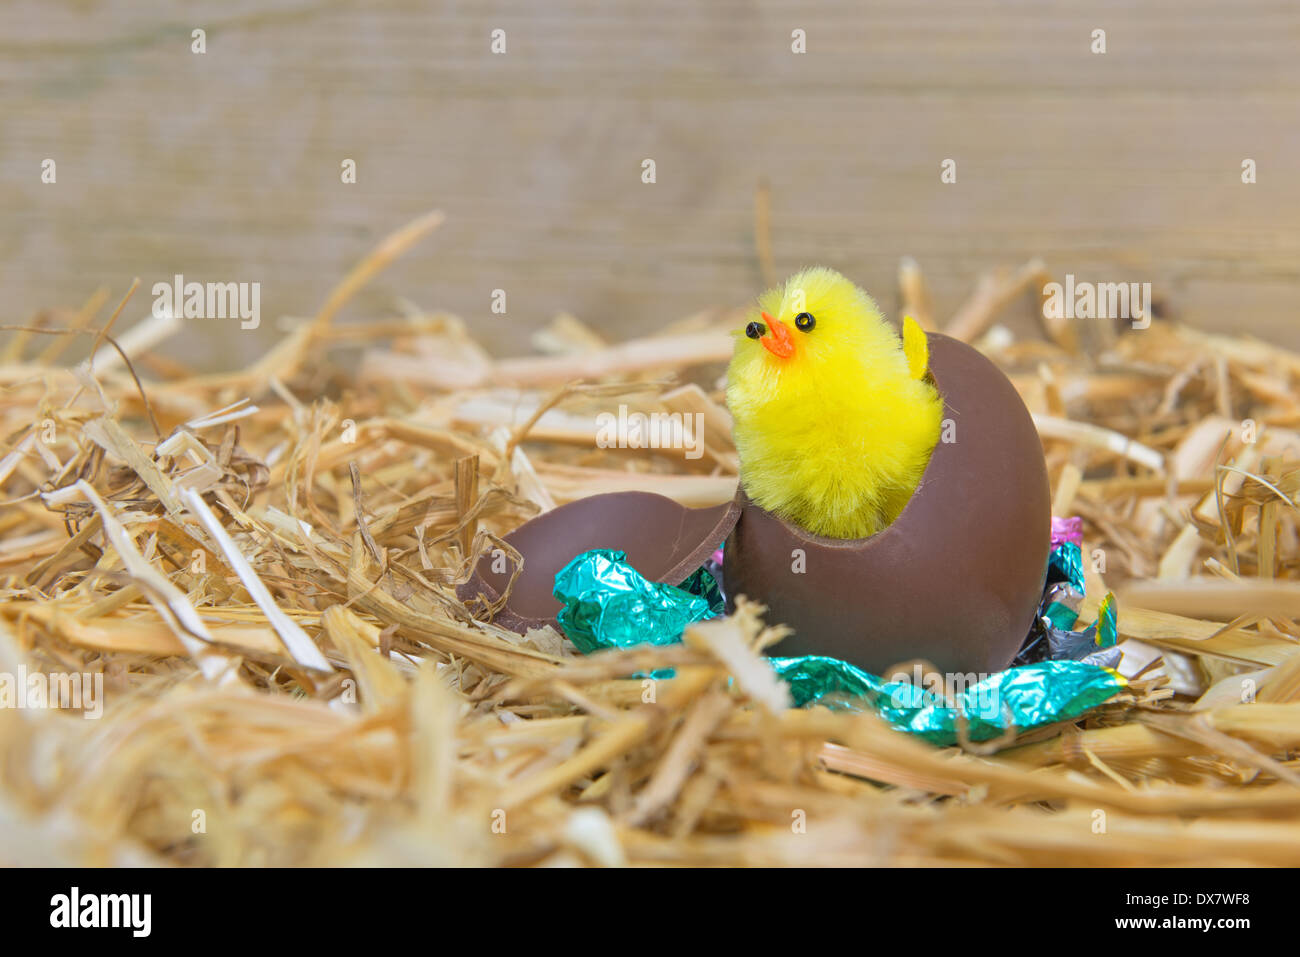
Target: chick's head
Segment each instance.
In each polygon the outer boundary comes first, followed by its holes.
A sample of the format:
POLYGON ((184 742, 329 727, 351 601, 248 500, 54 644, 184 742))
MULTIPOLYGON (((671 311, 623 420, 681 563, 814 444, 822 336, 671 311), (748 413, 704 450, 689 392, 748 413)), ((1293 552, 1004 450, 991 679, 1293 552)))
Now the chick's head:
POLYGON ((761 297, 738 340, 728 374, 727 394, 745 489, 757 503, 816 532, 842 538, 872 534, 896 517, 916 485, 938 435, 942 399, 920 371, 911 369, 901 339, 867 294, 835 270, 818 267, 804 270, 761 297))
POLYGON ((832 269, 817 266, 795 274, 783 285, 763 293, 738 339, 728 374, 728 400, 733 412, 742 416, 763 409, 772 414, 827 416, 842 412, 860 413, 863 404, 888 408, 887 394, 894 393, 912 377, 899 338, 872 299, 851 281, 832 269), (800 405, 805 401, 818 403, 814 406, 800 405))

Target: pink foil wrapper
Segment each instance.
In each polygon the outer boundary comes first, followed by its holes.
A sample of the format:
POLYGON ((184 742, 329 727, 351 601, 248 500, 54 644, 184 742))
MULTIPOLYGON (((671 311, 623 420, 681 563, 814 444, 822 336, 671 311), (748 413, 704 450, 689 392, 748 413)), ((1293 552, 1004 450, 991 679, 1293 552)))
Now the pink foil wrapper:
POLYGON ((1067 542, 1072 542, 1082 547, 1082 518, 1077 516, 1062 518, 1053 516, 1051 520, 1051 547, 1055 548, 1067 542))

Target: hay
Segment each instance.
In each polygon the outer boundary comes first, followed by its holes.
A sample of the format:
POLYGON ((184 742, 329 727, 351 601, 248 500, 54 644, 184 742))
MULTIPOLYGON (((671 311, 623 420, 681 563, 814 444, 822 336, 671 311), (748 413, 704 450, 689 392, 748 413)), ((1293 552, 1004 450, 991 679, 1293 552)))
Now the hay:
MULTIPOLYGON (((474 561, 526 518, 586 494, 641 487, 699 506, 728 498, 737 467, 718 382, 736 312, 701 312, 650 338, 611 346, 573 317, 563 317, 537 338, 546 355, 504 361, 487 356, 456 317, 415 313, 358 326, 334 321, 355 290, 442 220, 433 213, 392 236, 336 288, 316 320, 298 325, 251 370, 201 377, 146 353, 181 324, 148 318, 117 339, 92 320, 108 300, 103 291, 65 321, 68 335, 41 342, 48 328, 26 326, 10 343, 0 375, 4 444, 0 454, 0 672, 101 674, 106 705, 99 721, 58 709, 0 709, 0 856, 6 864, 856 864, 1291 864, 1300 834, 1300 673, 1297 496, 1300 357, 1255 340, 1210 336, 1168 321, 1114 335, 1096 360, 1081 356, 1075 329, 1045 324, 1043 339, 1016 341, 995 323, 998 312, 1041 278, 1042 263, 987 278, 953 321, 1011 375, 1043 433, 1058 513, 1084 517, 1090 621, 1106 588, 1117 590, 1130 691, 1083 720, 988 745, 936 750, 863 714, 793 709, 759 655, 779 634, 747 603, 732 617, 691 628, 683 645, 582 657, 549 629, 523 638, 473 619, 454 594, 474 561), (703 412, 707 424, 703 456, 595 447, 595 415, 617 401, 639 411, 703 412), (92 362, 54 366, 74 336, 93 337, 92 362), (626 678, 661 668, 677 669, 671 681, 626 678)), ((904 262, 904 304, 926 297, 918 266, 904 262)))

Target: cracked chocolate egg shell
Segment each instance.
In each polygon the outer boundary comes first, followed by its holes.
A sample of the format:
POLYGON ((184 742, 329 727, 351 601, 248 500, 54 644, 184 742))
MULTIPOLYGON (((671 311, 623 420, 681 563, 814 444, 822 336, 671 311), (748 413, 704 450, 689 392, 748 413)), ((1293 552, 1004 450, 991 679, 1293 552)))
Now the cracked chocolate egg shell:
MULTIPOLYGON (((1042 594, 1050 541, 1050 492, 1042 448, 1030 415, 1009 380, 979 352, 955 339, 930 334, 930 369, 945 402, 946 441, 938 443, 915 494, 894 523, 869 539, 841 540, 816 536, 779 519, 747 500, 742 491, 732 503, 698 510, 649 492, 622 492, 581 498, 529 521, 505 537, 525 561, 494 621, 516 632, 555 623, 561 605, 552 596, 555 574, 577 555, 594 547, 625 550, 631 564, 650 580, 678 585, 726 539, 724 587, 729 600, 741 593, 768 606, 767 622, 790 625, 794 632, 771 650, 774 655, 829 655, 881 675, 897 664, 921 659, 943 673, 992 673, 1007 667, 1027 635, 1042 594)), ((457 593, 463 601, 497 602, 510 580, 513 564, 488 555, 457 593)))
MULTIPOLYGON (((630 564, 651 581, 679 585, 707 560, 728 535, 741 508, 736 501, 710 508, 688 508, 669 498, 650 492, 629 491, 597 495, 579 499, 536 517, 504 537, 525 559, 504 606, 494 616, 495 623, 522 634, 532 627, 555 626, 561 606, 552 593, 556 574, 576 556, 595 547, 625 551, 630 564)), ((458 597, 466 603, 480 596, 491 605, 505 592, 514 568, 510 560, 495 562, 489 553, 479 563, 472 578, 457 590, 458 597)))
POLYGON ((944 400, 945 438, 936 447, 916 491, 897 520, 870 539, 844 540, 816 536, 778 518, 738 494, 742 512, 725 549, 724 574, 728 599, 742 593, 768 606, 767 622, 788 624, 794 632, 771 650, 779 656, 820 655, 839 658, 880 676, 894 665, 921 659, 945 674, 994 673, 1007 667, 1025 640, 1041 598, 1050 544, 1050 490, 1042 446, 1028 410, 1007 377, 976 349, 943 335, 929 334, 930 371, 944 400))

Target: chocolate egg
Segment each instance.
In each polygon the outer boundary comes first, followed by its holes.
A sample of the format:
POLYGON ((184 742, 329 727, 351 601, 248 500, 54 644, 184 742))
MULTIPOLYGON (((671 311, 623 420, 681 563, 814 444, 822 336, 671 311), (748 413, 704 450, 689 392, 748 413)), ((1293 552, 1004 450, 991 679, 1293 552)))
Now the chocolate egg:
MULTIPOLYGON (((628 491, 581 498, 530 520, 504 538, 525 560, 506 602, 493 621, 520 634, 532 627, 558 626, 555 617, 562 607, 552 594, 556 574, 576 556, 593 548, 624 550, 630 564, 649 580, 678 586, 710 557, 734 526, 741 507, 737 501, 710 508, 691 509, 663 496, 648 492, 628 491)), ((513 569, 504 568, 509 562, 496 563, 490 555, 481 559, 472 578, 458 589, 458 597, 467 602, 479 595, 494 604, 508 585, 513 569)))
MULTIPOLYGON (((818 655, 840 658, 877 675, 906 660, 923 659, 943 673, 992 673, 1007 667, 1027 635, 1042 593, 1050 543, 1050 492, 1042 448, 1029 413, 1008 379, 978 351, 950 337, 930 334, 930 370, 945 401, 944 431, 914 495, 895 522, 870 539, 842 540, 816 536, 777 518, 738 494, 733 503, 693 510, 652 492, 622 492, 579 499, 529 521, 505 538, 524 558, 524 565, 495 622, 518 632, 555 622, 560 606, 552 595, 555 574, 577 555, 592 548, 620 549, 647 579, 678 585, 725 539, 724 586, 729 599, 741 593, 768 606, 767 621, 791 626, 795 631, 772 650, 781 656, 818 655)), ((457 593, 465 602, 479 596, 495 603, 509 583, 510 569, 496 569, 489 555, 457 593)))
POLYGON ((930 371, 945 402, 944 433, 911 500, 893 524, 869 539, 841 540, 816 536, 778 518, 739 495, 743 510, 725 549, 724 577, 728 597, 744 594, 768 606, 767 621, 788 624, 795 632, 773 649, 781 656, 816 654, 840 658, 877 675, 904 661, 923 659, 943 674, 993 673, 1007 667, 1024 641, 1041 598, 1050 543, 1050 490, 1042 447, 1030 415, 1008 378, 976 349, 949 337, 930 333, 930 371))

